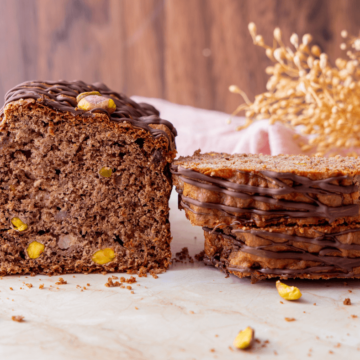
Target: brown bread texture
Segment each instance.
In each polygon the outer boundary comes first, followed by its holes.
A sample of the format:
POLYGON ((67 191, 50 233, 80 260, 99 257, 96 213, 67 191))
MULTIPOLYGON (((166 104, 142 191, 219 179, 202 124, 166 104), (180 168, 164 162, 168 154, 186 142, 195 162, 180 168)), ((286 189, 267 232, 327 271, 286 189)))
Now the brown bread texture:
POLYGON ((44 82, 26 82, 8 93, 1 115, 0 152, 0 194, 0 274, 49 274, 78 273, 148 270, 163 272, 169 265, 171 256, 170 247, 171 239, 168 202, 172 187, 169 166, 176 154, 174 138, 176 131, 169 122, 160 120, 158 111, 146 104, 137 104, 125 96, 112 91, 102 84, 86 84, 82 82, 44 82), (105 110, 82 111, 76 107, 76 96, 80 93, 95 90, 116 102, 116 112, 111 115, 105 110), (94 262, 93 255, 103 249, 110 249, 114 255, 104 264, 94 262), (35 241, 45 246, 43 252, 36 258, 29 258, 29 245, 35 241), (24 231, 19 231, 12 223, 13 218, 18 218, 29 227, 24 231), (98 173, 103 167, 110 168, 112 172, 111 177, 103 177, 98 173))
POLYGON ((193 225, 203 226, 205 238, 205 263, 242 277, 251 276, 253 281, 272 277, 289 278, 293 277, 309 279, 350 278, 360 277, 360 206, 359 191, 360 159, 339 157, 329 158, 284 155, 272 156, 267 155, 210 153, 202 154, 198 151, 192 157, 181 157, 173 162, 171 169, 174 184, 179 195, 179 208, 184 209, 187 217, 193 225))

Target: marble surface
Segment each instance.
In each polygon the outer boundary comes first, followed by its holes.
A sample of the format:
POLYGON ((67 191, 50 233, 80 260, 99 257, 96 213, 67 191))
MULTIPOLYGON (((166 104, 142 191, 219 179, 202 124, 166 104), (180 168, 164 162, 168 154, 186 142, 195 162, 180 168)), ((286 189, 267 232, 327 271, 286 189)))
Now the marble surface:
MULTIPOLYGON (((276 290, 274 281, 264 281, 252 285, 248 279, 239 279, 234 276, 227 278, 219 271, 197 262, 193 264, 176 264, 158 278, 137 278, 139 286, 133 284, 134 294, 126 289, 104 287, 108 275, 74 275, 62 276, 69 284, 56 286, 57 277, 7 277, 0 280, 0 358, 8 360, 21 359, 136 359, 303 359, 309 356, 316 359, 358 359, 360 355, 360 281, 348 281, 346 286, 342 280, 326 281, 288 281, 299 287, 303 294, 301 301, 280 303, 281 299, 276 290), (229 349, 239 330, 249 326, 253 327, 258 341, 250 352, 229 349), (11 321, 12 315, 23 315, 26 321, 22 323, 11 321), (343 300, 348 297, 353 301, 351 306, 343 306, 343 300), (285 322, 285 317, 296 318, 293 322, 285 322), (26 287, 23 282, 34 284, 32 288, 26 287), (76 285, 87 286, 82 292, 76 285), (39 284, 45 284, 44 289, 39 290, 39 284)), ((174 240, 172 244, 173 252, 179 251, 186 245, 193 256, 203 248, 203 237, 201 228, 192 227, 178 209, 174 192, 171 201, 171 221, 174 240)))

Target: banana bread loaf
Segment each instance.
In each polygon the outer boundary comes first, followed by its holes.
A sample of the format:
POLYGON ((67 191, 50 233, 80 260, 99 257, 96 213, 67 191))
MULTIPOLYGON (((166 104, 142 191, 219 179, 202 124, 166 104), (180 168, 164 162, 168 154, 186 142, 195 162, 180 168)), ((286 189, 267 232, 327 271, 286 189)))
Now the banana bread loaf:
POLYGON ((1 111, 0 160, 0 230, 0 274, 34 274, 38 273, 55 274, 74 272, 84 272, 136 270, 162 272, 168 267, 170 260, 170 230, 168 201, 172 187, 169 165, 176 155, 174 138, 177 132, 169 121, 160 119, 158 111, 148 104, 138 104, 122 94, 118 94, 102 84, 87 84, 81 81, 32 81, 18 85, 6 94, 4 106, 1 111))

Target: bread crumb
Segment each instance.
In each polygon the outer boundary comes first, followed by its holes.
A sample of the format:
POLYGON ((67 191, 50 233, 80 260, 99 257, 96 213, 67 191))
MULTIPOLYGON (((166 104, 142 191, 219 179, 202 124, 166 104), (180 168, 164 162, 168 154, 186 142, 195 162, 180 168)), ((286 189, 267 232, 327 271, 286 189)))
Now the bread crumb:
POLYGON ((285 317, 285 320, 288 322, 292 322, 297 320, 294 318, 285 317))
POLYGON ((123 281, 129 284, 135 283, 136 282, 136 278, 132 276, 128 279, 123 281))
POLYGON ((67 284, 67 280, 66 282, 63 278, 59 278, 58 282, 54 283, 57 285, 62 285, 67 284))
POLYGON ((229 345, 229 350, 232 351, 234 351, 234 349, 230 346, 229 345))
POLYGON ((126 289, 131 290, 132 290, 132 287, 130 286, 126 286, 126 289))
POLYGON ((337 348, 341 347, 341 344, 339 343, 333 347, 337 348))
POLYGON ((334 354, 334 352, 330 350, 329 351, 330 354, 334 354))
POLYGON ((138 310, 138 307, 135 307, 136 310, 138 310))
POLYGON ((33 287, 34 286, 30 283, 26 284, 25 284, 29 289, 33 287))
POLYGON ((122 285, 119 281, 113 282, 112 278, 109 277, 108 280, 107 284, 106 282, 105 285, 107 287, 120 287, 122 285))
POLYGON ((133 291, 131 291, 131 294, 135 294, 135 292, 133 291))
POLYGON ((285 304, 281 301, 280 302, 281 304, 285 304))
POLYGON ((190 314, 194 314, 194 311, 190 311, 190 314))
POLYGON ((87 282, 87 286, 90 286, 89 282, 88 284, 87 282))
POLYGON ((24 316, 12 316, 12 321, 19 322, 24 322, 24 316))
POLYGON ((205 251, 204 250, 202 251, 194 256, 194 257, 197 261, 202 262, 203 260, 205 255, 205 251))
POLYGON ((212 349, 209 351, 214 352, 215 352, 215 349, 212 349))
POLYGON ((10 290, 13 290, 12 286, 11 288, 10 286, 10 290))
POLYGON ((349 293, 352 293, 352 290, 348 290, 349 293))
POLYGON ((316 303, 312 304, 315 306, 316 306, 316 303))
POLYGON ((43 289, 44 288, 44 284, 40 284, 42 285, 39 285, 39 289, 43 289))
POLYGON ((344 305, 351 305, 351 301, 350 298, 346 298, 343 302, 344 305))
POLYGON ((356 319, 354 318, 358 318, 358 316, 356 315, 351 315, 351 318, 356 319))

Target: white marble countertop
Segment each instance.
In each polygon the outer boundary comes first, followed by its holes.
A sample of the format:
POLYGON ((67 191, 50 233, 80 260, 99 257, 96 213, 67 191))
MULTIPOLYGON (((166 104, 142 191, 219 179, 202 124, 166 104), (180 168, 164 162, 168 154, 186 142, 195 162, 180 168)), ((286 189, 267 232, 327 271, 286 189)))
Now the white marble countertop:
MULTIPOLYGON (((0 358, 8 360, 21 359, 90 359, 241 359, 305 359, 308 355, 316 359, 360 359, 360 282, 350 280, 346 286, 342 280, 326 281, 288 281, 299 287, 303 294, 301 301, 280 303, 281 299, 276 290, 274 281, 264 281, 252 285, 249 279, 239 279, 234 276, 227 278, 219 270, 197 263, 176 264, 158 278, 137 278, 139 286, 133 283, 134 295, 127 289, 104 287, 109 276, 99 275, 69 275, 63 277, 69 284, 56 287, 57 277, 38 276, 34 277, 5 277, 0 282, 0 358), (234 338, 239 330, 252 326, 259 341, 251 351, 229 350, 234 338), (11 321, 12 315, 23 315, 26 321, 22 323, 11 321), (343 306, 343 300, 348 297, 352 300, 352 306, 343 306), (23 281, 34 284, 30 289, 24 285, 23 281), (293 322, 285 322, 285 317, 296 318, 293 322), (87 290, 81 291, 76 285, 86 286, 87 290), (45 284, 44 289, 39 290, 39 284, 45 284)), ((171 199, 171 220, 173 235, 172 249, 174 253, 187 246, 192 256, 203 248, 203 236, 201 228, 192 227, 183 213, 177 210, 177 199, 174 193, 171 199)))

